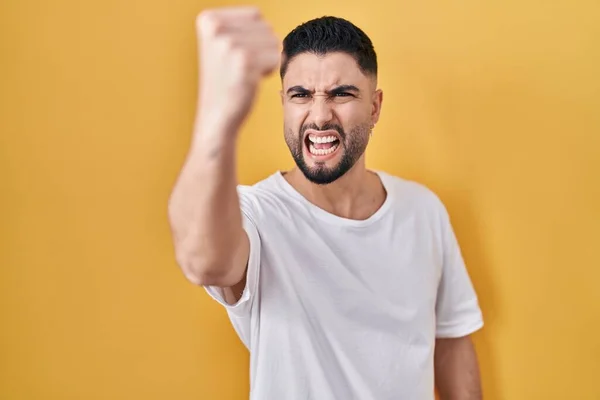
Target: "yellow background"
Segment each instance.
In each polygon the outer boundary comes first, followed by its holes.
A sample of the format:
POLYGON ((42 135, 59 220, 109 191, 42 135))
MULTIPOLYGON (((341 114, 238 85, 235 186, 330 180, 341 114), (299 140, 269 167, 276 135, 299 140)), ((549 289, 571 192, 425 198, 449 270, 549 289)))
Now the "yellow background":
MULTIPOLYGON (((203 8, 224 2, 148 0, 56 1, 4 0, 0 6, 0 318, 0 398, 8 400, 245 399, 248 391, 247 353, 236 337, 223 310, 200 290, 185 281, 174 261, 166 215, 167 198, 186 151, 195 108, 197 62, 194 17, 203 8)), ((384 104, 367 160, 370 166, 425 183, 435 190, 448 206, 485 314, 486 327, 475 336, 487 400, 600 400, 600 254, 600 4, 596 1, 368 1, 257 1, 281 36, 302 21, 326 14, 348 17, 371 35, 379 55, 384 104)), ((240 141, 240 181, 248 184, 293 164, 283 140, 277 78, 268 79, 240 141)))

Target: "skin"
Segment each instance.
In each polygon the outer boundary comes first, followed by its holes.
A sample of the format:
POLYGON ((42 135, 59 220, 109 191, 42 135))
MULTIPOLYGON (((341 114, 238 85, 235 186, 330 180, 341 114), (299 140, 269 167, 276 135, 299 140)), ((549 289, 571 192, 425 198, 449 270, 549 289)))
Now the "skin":
POLYGON ((284 113, 284 130, 285 140, 292 154, 298 154, 305 171, 299 165, 284 175, 286 179, 295 189, 320 208, 338 216, 353 219, 366 219, 376 211, 383 203, 386 195, 382 184, 377 176, 366 169, 364 152, 368 144, 371 130, 379 120, 383 97, 382 91, 376 88, 377 82, 375 76, 363 74, 353 57, 344 53, 331 53, 324 56, 318 56, 308 52, 297 56, 290 61, 286 74, 283 78, 281 96, 284 113), (334 126, 345 133, 340 145, 333 157, 323 161, 319 161, 309 154, 302 127, 321 127, 334 126), (343 162, 345 157, 351 163, 349 170, 334 181, 326 185, 315 184, 306 175, 315 174, 319 171, 332 174, 343 162))
POLYGON ((470 336, 465 336, 458 338, 451 338, 437 339, 434 356, 435 381, 441 400, 482 400, 482 392, 479 367, 476 352, 470 336))

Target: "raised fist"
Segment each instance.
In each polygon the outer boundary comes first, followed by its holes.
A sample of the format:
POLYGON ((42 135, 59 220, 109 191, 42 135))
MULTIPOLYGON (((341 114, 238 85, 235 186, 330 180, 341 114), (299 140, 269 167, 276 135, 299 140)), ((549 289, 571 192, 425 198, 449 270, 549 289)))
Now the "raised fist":
POLYGON ((197 31, 199 46, 200 69, 199 110, 202 118, 208 118, 212 123, 225 124, 236 131, 250 111, 261 79, 273 72, 279 63, 280 55, 279 42, 272 29, 262 18, 257 8, 245 7, 243 8, 231 8, 213 9, 202 12, 197 19, 197 31))

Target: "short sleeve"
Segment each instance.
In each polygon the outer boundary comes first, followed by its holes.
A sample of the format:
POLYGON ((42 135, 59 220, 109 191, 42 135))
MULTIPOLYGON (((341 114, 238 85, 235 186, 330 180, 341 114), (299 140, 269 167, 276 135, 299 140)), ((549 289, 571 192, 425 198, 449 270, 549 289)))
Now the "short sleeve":
POLYGON ((477 296, 467 271, 459 245, 453 229, 446 209, 442 206, 442 230, 443 264, 441 278, 439 284, 436 305, 436 338, 456 338, 468 335, 480 329, 483 325, 483 319, 477 296))
POLYGON ((242 317, 248 315, 251 310, 252 303, 258 289, 259 276, 260 270, 260 254, 261 244, 259 232, 256 223, 256 213, 252 197, 243 191, 244 187, 240 187, 238 190, 243 223, 243 228, 248 236, 250 245, 249 256, 246 274, 246 285, 240 298, 235 304, 229 304, 225 299, 222 288, 215 286, 205 286, 207 293, 215 300, 227 309, 228 313, 232 316, 242 317))

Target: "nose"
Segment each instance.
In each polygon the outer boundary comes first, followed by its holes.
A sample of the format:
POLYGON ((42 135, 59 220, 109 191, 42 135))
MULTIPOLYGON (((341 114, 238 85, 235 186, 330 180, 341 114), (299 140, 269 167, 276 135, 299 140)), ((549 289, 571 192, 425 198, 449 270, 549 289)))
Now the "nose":
POLYGON ((333 113, 332 104, 328 102, 326 97, 319 96, 315 96, 311 110, 312 117, 314 122, 318 127, 322 127, 328 123, 333 119, 333 113))

